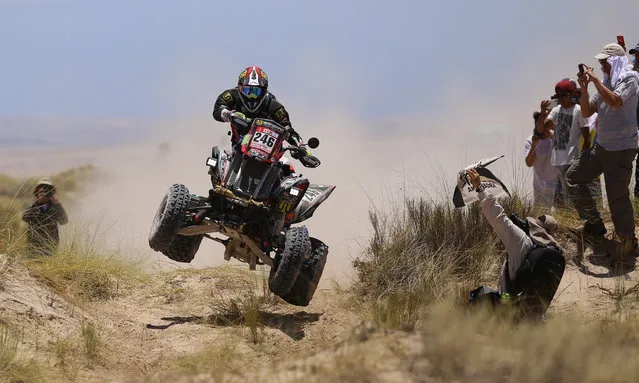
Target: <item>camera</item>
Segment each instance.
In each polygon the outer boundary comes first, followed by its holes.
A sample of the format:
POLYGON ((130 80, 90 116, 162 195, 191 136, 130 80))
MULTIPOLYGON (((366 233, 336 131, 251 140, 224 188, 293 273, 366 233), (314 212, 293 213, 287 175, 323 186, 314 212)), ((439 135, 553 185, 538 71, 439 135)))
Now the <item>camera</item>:
POLYGON ((529 235, 530 226, 527 220, 520 217, 515 213, 511 213, 508 218, 518 227, 526 233, 526 235, 529 235))
POLYGON ((581 89, 576 89, 573 94, 573 103, 578 104, 579 104, 581 96, 581 89))

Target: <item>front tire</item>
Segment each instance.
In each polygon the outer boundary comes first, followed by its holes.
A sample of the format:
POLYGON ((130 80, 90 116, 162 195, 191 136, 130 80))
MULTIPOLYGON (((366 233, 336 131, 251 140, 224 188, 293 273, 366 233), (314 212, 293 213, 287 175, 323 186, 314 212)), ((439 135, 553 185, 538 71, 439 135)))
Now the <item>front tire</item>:
POLYGON ((276 255, 274 263, 270 270, 269 279, 269 289, 276 295, 283 298, 293 287, 302 267, 305 258, 309 255, 311 248, 311 244, 307 228, 303 226, 299 227, 290 228, 286 233, 284 249, 280 254, 276 255))
POLYGON ((204 237, 203 235, 195 235, 191 236, 177 235, 169 247, 169 248, 161 252, 166 256, 172 260, 179 262, 190 263, 199 249, 201 243, 204 237))
POLYGON ((174 184, 169 189, 163 199, 155 215, 150 231, 148 241, 151 248, 156 251, 168 250, 176 237, 177 233, 184 221, 190 200, 190 193, 187 187, 181 184, 174 184))
POLYGON ((283 298, 287 303, 299 306, 307 306, 312 299, 319 283, 325 266, 329 249, 327 245, 315 238, 310 238, 312 248, 310 257, 304 261, 300 272, 292 288, 283 298))

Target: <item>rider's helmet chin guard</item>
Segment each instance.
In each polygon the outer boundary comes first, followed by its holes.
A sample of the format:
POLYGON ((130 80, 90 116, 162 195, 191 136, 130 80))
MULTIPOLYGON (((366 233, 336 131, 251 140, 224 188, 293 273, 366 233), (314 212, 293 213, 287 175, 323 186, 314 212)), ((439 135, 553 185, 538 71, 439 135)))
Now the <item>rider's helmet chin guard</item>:
POLYGON ((268 78, 265 72, 260 68, 256 66, 249 66, 239 75, 238 82, 238 87, 241 97, 241 102, 248 111, 253 112, 257 111, 264 100, 268 89, 268 78))

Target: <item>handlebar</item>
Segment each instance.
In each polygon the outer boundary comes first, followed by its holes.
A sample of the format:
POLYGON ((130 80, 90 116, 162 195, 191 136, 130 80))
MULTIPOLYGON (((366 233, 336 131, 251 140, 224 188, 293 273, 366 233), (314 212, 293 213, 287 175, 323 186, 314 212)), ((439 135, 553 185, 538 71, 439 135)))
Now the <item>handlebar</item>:
MULTIPOLYGON (((319 140, 315 137, 310 138, 307 143, 300 143, 296 145, 291 144, 288 140, 291 134, 294 130, 289 126, 282 126, 286 132, 287 135, 285 141, 290 145, 282 149, 283 152, 290 151, 293 157, 297 159, 306 167, 314 168, 320 165, 319 159, 314 156, 308 154, 307 147, 313 149, 317 148, 319 145, 319 140), (297 153, 301 156, 296 156, 297 153)), ((248 132, 255 118, 246 117, 243 113, 235 112, 231 112, 229 123, 245 128, 248 132)))
MULTIPOLYGON (((247 117, 242 113, 237 112, 233 111, 229 120, 229 123, 246 128, 248 130, 251 126, 255 118, 251 118, 247 117)), ((309 148, 314 149, 319 146, 319 140, 315 137, 311 137, 307 143, 300 144, 296 147, 295 146, 286 148, 292 151, 296 148, 300 149, 305 149, 307 145, 309 148)), ((290 126, 281 126, 283 127, 289 136, 292 130, 294 132, 290 126)), ((287 142, 289 137, 286 137, 287 142)))

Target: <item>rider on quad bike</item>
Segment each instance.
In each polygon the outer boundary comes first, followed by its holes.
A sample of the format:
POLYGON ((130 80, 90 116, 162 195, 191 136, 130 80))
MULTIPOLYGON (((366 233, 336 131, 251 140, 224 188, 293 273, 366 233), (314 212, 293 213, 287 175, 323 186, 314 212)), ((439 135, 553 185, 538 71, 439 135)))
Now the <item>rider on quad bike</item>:
POLYGON ((249 66, 239 75, 237 87, 226 90, 219 95, 215 103, 212 115, 215 120, 222 122, 231 122, 232 134, 231 140, 233 145, 241 141, 241 136, 247 133, 246 128, 239 127, 232 123, 233 114, 238 114, 242 117, 251 118, 265 118, 274 120, 291 131, 289 143, 297 146, 301 140, 299 135, 293 130, 288 113, 285 108, 268 89, 268 77, 262 69, 256 66, 249 66))
MULTIPOLYGON (((286 128, 290 133, 288 143, 297 147, 302 140, 300 136, 293 128, 287 111, 272 93, 268 92, 268 76, 259 66, 249 66, 239 75, 237 87, 225 90, 218 97, 215 103, 212 115, 218 122, 230 122, 231 128, 231 142, 234 149, 241 143, 243 137, 248 131, 249 125, 234 123, 245 119, 263 118, 272 119, 286 128)), ((304 161, 304 157, 311 156, 311 152, 306 147, 306 154, 302 155, 298 152, 292 152, 291 156, 296 159, 304 161)), ((281 162, 288 165, 288 171, 284 175, 294 174, 295 169, 286 157, 282 157, 281 162)), ((216 146, 213 150, 213 158, 219 157, 216 146)), ((212 173, 211 181, 215 186, 216 180, 212 173)))
POLYGON ((232 150, 221 152, 216 145, 206 161, 212 184, 207 196, 194 195, 184 184, 173 184, 165 195, 156 213, 149 234, 149 247, 178 262, 192 262, 202 240, 206 238, 224 245, 224 260, 233 258, 249 264, 251 271, 258 265, 270 266, 268 281, 270 291, 290 304, 305 306, 309 304, 320 280, 328 254, 328 246, 318 239, 310 236, 307 227, 300 224, 312 217, 315 211, 333 192, 335 185, 312 184, 305 175, 297 173, 283 155, 288 152, 306 168, 320 167, 320 160, 310 154, 308 148, 318 148, 319 140, 314 136, 304 143, 291 127, 286 110, 267 90, 267 77, 259 67, 249 67, 240 75, 238 88, 225 91, 217 100, 213 114, 216 120, 230 122, 232 132, 232 150))

